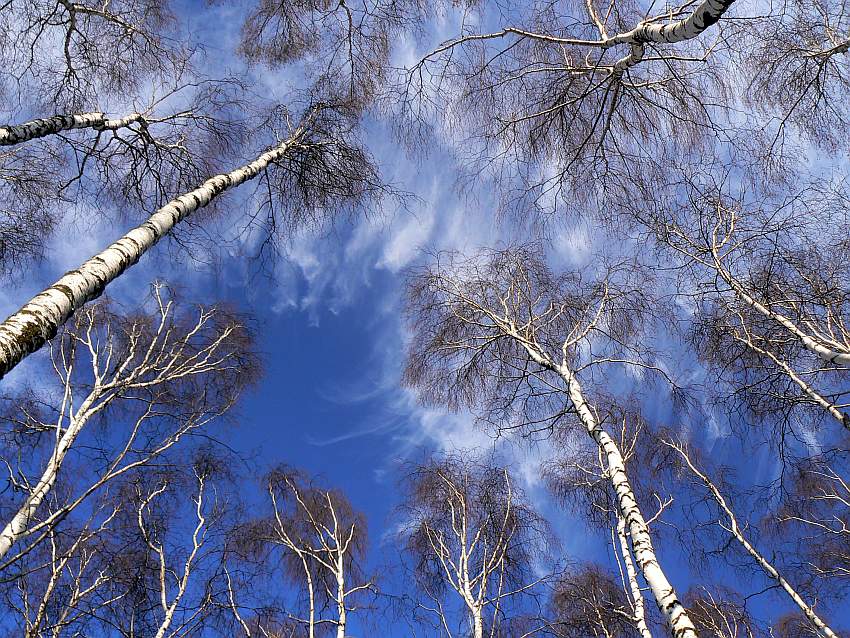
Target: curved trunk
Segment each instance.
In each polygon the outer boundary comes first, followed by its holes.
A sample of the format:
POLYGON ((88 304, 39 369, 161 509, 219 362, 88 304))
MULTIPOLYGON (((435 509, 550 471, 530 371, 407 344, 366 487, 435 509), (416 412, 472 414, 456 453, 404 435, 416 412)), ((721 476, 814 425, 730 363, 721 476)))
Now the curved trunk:
POLYGON ((697 37, 710 27, 716 23, 736 0, 704 0, 691 15, 685 19, 667 24, 643 24, 632 31, 634 42, 649 42, 662 44, 667 43, 677 43, 697 37))

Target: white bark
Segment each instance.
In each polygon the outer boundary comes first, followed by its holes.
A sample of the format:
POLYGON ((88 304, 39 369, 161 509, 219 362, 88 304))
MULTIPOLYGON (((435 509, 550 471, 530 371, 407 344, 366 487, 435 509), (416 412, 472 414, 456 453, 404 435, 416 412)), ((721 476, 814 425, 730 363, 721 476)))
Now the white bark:
MULTIPOLYGON (((687 250, 672 246, 713 270, 722 280, 728 284, 736 296, 748 306, 763 316, 777 323, 797 337, 803 346, 821 359, 829 363, 850 366, 850 350, 845 345, 827 337, 816 336, 814 338, 788 317, 761 303, 750 294, 745 287, 730 270, 724 266, 720 251, 730 239, 735 226, 735 217, 732 213, 728 223, 729 228, 725 237, 718 238, 720 223, 716 225, 712 233, 710 247, 710 260, 698 257, 687 250)), ((687 234, 679 231, 677 234, 688 243, 693 244, 687 234)))
POLYGON ((303 123, 288 139, 260 155, 253 161, 230 172, 210 178, 197 188, 176 198, 152 214, 144 223, 128 232, 104 250, 86 261, 76 269, 68 272, 50 287, 37 295, 0 325, 0 379, 26 356, 42 346, 74 312, 84 304, 100 295, 106 286, 136 262, 177 224, 224 192, 254 178, 271 163, 280 159, 302 139, 306 129, 303 123))
POLYGON ((786 316, 769 308, 752 297, 745 289, 719 262, 716 267, 716 271, 732 288, 739 298, 752 308, 764 316, 780 324, 799 339, 803 346, 823 360, 830 363, 850 366, 850 352, 835 349, 827 346, 820 340, 813 338, 786 316))
POLYGON ((830 402, 814 388, 808 383, 789 365, 786 362, 775 355, 769 350, 761 348, 755 344, 753 338, 746 329, 742 319, 742 325, 745 331, 745 337, 733 336, 754 351, 772 360, 804 393, 809 399, 824 409, 835 419, 845 427, 850 429, 850 415, 841 412, 834 404, 830 402))
POLYGON ((618 515, 617 530, 616 530, 624 563, 633 606, 633 618, 636 626, 642 638, 653 638, 646 623, 643 594, 639 585, 637 573, 635 567, 627 534, 625 517, 618 515))
POLYGON ((20 124, 0 127, 0 146, 10 146, 69 130, 89 128, 97 130, 113 130, 125 127, 144 118, 137 112, 121 118, 111 119, 107 118, 105 114, 100 112, 89 112, 76 114, 58 115, 46 118, 33 120, 20 124))
POLYGON ((707 29, 716 23, 731 6, 735 0, 704 0, 691 15, 685 19, 666 24, 646 23, 640 25, 624 36, 631 36, 630 42, 645 43, 649 42, 662 44, 667 43, 676 43, 697 37, 707 29))
POLYGON ((56 410, 58 417, 51 423, 35 422, 39 427, 52 429, 55 433, 55 442, 49 459, 34 486, 24 479, 27 497, 0 533, 0 571, 16 559, 1 563, 13 546, 23 538, 43 530, 48 530, 104 485, 134 468, 146 464, 180 441, 186 433, 207 423, 215 415, 206 415, 201 412, 187 418, 174 429, 163 433, 162 438, 146 438, 146 445, 137 445, 144 424, 156 411, 154 401, 132 419, 122 447, 112 454, 105 470, 74 498, 34 524, 31 519, 54 487, 66 456, 89 421, 108 406, 126 390, 134 387, 152 389, 175 380, 209 373, 226 365, 231 353, 221 351, 232 328, 228 327, 218 332, 212 340, 188 356, 182 354, 193 335, 197 334, 210 319, 213 313, 208 311, 201 312, 195 324, 184 333, 176 333, 168 323, 172 312, 172 302, 163 303, 157 288, 155 294, 160 307, 158 330, 148 343, 143 343, 135 325, 129 331, 128 347, 120 360, 113 361, 113 342, 104 343, 92 334, 95 308, 86 320, 89 326, 76 330, 75 339, 80 347, 86 347, 91 357, 92 386, 75 411, 74 382, 75 354, 64 363, 64 369, 55 368, 64 383, 64 395, 56 410), (123 463, 131 450, 134 457, 130 463, 123 463))
MULTIPOLYGON (((197 497, 193 499, 195 503, 196 524, 192 534, 192 547, 185 559, 179 575, 176 568, 168 566, 163 542, 158 542, 150 535, 144 520, 144 513, 149 504, 166 489, 166 484, 151 493, 143 502, 138 511, 137 522, 143 537, 149 548, 159 557, 159 571, 160 603, 163 613, 163 617, 154 638, 165 638, 170 629, 176 613, 184 596, 189 588, 192 572, 199 554, 204 544, 206 536, 206 518, 204 512, 205 481, 202 476, 196 475, 198 483, 197 497), (176 590, 171 601, 168 601, 169 579, 176 580, 176 590)), ((175 631, 169 635, 174 636, 179 632, 175 631)))
POLYGON ((705 0, 688 18, 665 24, 644 22, 631 31, 614 36, 609 42, 602 43, 604 48, 608 48, 616 44, 630 43, 630 52, 615 63, 612 70, 613 75, 618 76, 628 69, 640 63, 645 55, 645 43, 666 44, 672 44, 695 38, 719 20, 735 0, 705 0))
POLYGON ((685 609, 659 563, 653 546, 648 527, 640 510, 625 469, 625 464, 616 442, 599 424, 584 398, 578 381, 566 366, 560 366, 561 375, 568 385, 568 394, 588 433, 604 453, 608 467, 608 474, 614 488, 619 506, 630 533, 634 554, 642 573, 654 596, 659 609, 667 621, 675 638, 695 638, 698 634, 685 609))
POLYGON ((291 617, 306 626, 309 638, 315 636, 317 627, 321 624, 332 624, 337 638, 346 638, 348 611, 353 610, 349 597, 363 590, 372 588, 372 581, 351 586, 348 579, 355 538, 357 532, 355 523, 345 524, 340 519, 330 491, 321 493, 327 505, 327 511, 321 514, 313 511, 296 483, 287 478, 284 482, 295 498, 299 516, 303 516, 310 529, 305 538, 293 538, 281 513, 273 484, 269 483, 267 490, 271 500, 276 524, 277 541, 296 555, 303 565, 309 605, 307 620, 291 617), (336 614, 334 618, 317 618, 315 585, 311 571, 311 561, 333 576, 336 586, 334 591, 325 589, 330 601, 335 607, 336 614), (330 521, 324 520, 324 514, 330 514, 330 521), (307 540, 314 536, 316 541, 307 540))
POLYGON ((483 620, 480 609, 473 612, 473 638, 483 638, 483 620))
POLYGON ((647 524, 641 512, 626 472, 624 459, 615 440, 602 428, 584 397, 580 384, 573 372, 566 364, 556 365, 533 346, 520 337, 520 341, 534 361, 548 369, 556 371, 566 384, 569 398, 587 432, 605 456, 608 476, 614 488, 619 509, 627 524, 635 558, 642 573, 654 596, 658 608, 667 622, 675 638, 696 638, 698 634, 675 590, 660 565, 655 552, 647 524))
POLYGON ((694 465, 689 456, 683 448, 671 442, 664 441, 665 444, 678 452, 690 469, 703 483, 709 490, 720 508, 729 520, 729 526, 719 524, 736 539, 759 565, 765 573, 781 587, 812 624, 816 626, 822 635, 828 638, 838 638, 833 631, 804 600, 794 588, 768 560, 750 543, 741 530, 736 517, 733 511, 714 483, 694 465))
MULTIPOLYGON (((335 575, 337 583, 337 594, 336 598, 337 606, 337 638, 346 638, 346 632, 347 617, 346 598, 345 569, 345 553, 339 550, 335 564, 336 570, 335 575)), ((335 532, 337 526, 335 524, 335 532)))
POLYGON ((39 479, 31 489, 26 499, 0 533, 0 559, 3 559, 15 543, 28 532, 30 520, 53 487, 65 457, 91 414, 89 410, 98 394, 96 389, 85 400, 76 414, 72 413, 68 427, 60 435, 62 422, 60 419, 56 425, 57 433, 57 441, 53 452, 39 479))

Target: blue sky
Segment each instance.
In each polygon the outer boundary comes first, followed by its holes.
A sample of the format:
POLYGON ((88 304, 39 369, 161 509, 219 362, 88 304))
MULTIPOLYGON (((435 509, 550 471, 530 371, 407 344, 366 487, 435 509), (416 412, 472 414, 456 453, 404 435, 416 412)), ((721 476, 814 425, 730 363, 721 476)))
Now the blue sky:
MULTIPOLYGON (((562 539, 564 559, 611 562, 605 533, 590 532, 576 516, 556 507, 539 481, 539 465, 553 453, 547 441, 533 446, 510 440, 496 441, 474 424, 474 417, 421 406, 415 394, 399 383, 407 335, 402 312, 405 269, 426 261, 430 252, 449 249, 469 250, 518 239, 517 225, 495 222, 492 192, 485 183, 475 199, 465 199, 455 190, 458 171, 448 151, 436 150, 426 157, 409 158, 379 122, 369 122, 367 138, 388 179, 418 196, 403 210, 391 204, 365 218, 342 223, 328 233, 300 233, 275 263, 272 277, 257 276, 240 255, 225 255, 216 271, 173 258, 176 254, 163 245, 109 288, 110 296, 131 301, 154 277, 179 282, 196 301, 230 300, 256 317, 266 372, 262 382, 246 397, 235 423, 222 433, 222 439, 249 461, 250 472, 283 462, 322 476, 328 484, 342 488, 368 517, 372 540, 372 564, 376 569, 394 558, 389 536, 393 528, 400 463, 419 457, 423 451, 495 446, 510 460, 539 507, 552 519, 562 539)), ((0 291, 0 311, 8 312, 121 233, 127 224, 83 213, 55 237, 49 259, 28 273, 23 284, 0 291)), ((227 5, 208 10, 217 17, 209 23, 197 16, 200 3, 184 2, 179 5, 193 36, 207 44, 211 65, 224 69, 237 35, 227 5)), ((746 480, 761 481, 774 471, 768 450, 744 460, 735 444, 716 436, 726 428, 712 412, 683 427, 696 429, 717 456, 749 468, 746 480)), ((551 228, 551 259, 563 267, 584 264, 594 253, 597 230, 580 222, 551 228)), ((698 580, 681 552, 662 549, 662 558, 681 592, 698 580)), ((254 77, 273 92, 285 93, 286 73, 253 70, 254 77)), ((26 361, 3 381, 12 388, 31 376, 35 367, 26 361)), ((751 591, 761 589, 761 581, 749 582, 751 577, 728 572, 718 575, 751 591)), ((673 419, 663 392, 647 408, 661 419, 673 419)), ((778 597, 764 596, 754 603, 763 612, 786 608, 778 597)), ((241 195, 229 200, 227 215, 237 215, 243 201, 241 195)), ((453 28, 450 20, 436 28, 435 40, 453 28)), ((681 372, 698 375, 685 360, 681 372)), ((408 636, 402 628, 382 635, 408 636)))

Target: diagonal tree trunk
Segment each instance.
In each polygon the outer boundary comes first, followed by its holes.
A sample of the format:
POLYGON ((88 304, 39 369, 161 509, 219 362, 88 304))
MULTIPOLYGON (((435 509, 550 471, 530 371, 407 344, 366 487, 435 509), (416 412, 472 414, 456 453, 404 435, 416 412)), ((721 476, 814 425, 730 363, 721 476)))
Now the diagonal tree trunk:
POLYGON ((798 338, 801 344, 808 350, 824 361, 829 363, 843 365, 850 365, 850 352, 834 347, 840 344, 825 344, 822 340, 814 338, 788 317, 766 306, 754 298, 736 278, 725 268, 721 265, 715 253, 715 259, 716 263, 715 270, 718 274, 733 290, 737 297, 757 312, 781 325, 798 338))
POLYGON ((642 638, 653 638, 646 623, 644 601, 633 559, 627 531, 625 519, 618 511, 616 532, 626 572, 630 592, 632 598, 634 622, 642 638))
MULTIPOLYGON (((88 397, 78 413, 71 418, 71 423, 58 440, 55 449, 37 482, 32 488, 26 499, 0 533, 0 559, 4 558, 16 542, 27 533, 30 521, 38 508, 52 490, 64 460, 75 441, 88 420, 93 399, 93 395, 88 397)), ((57 430, 62 429, 57 426, 57 430)))
POLYGON ((46 118, 33 120, 19 124, 0 127, 0 146, 12 146, 31 140, 70 130, 90 128, 97 130, 114 130, 126 127, 133 123, 145 120, 141 113, 133 113, 122 118, 110 119, 102 112, 88 112, 75 114, 57 115, 46 118))
POLYGON ((107 285, 135 263, 165 235, 188 216, 207 205, 220 194, 256 177, 272 163, 281 159, 304 138, 312 115, 308 115, 290 137, 246 164, 230 172, 212 177, 195 189, 178 197, 156 211, 143 223, 125 234, 105 249, 62 277, 52 285, 37 295, 0 325, 0 378, 56 334, 59 327, 81 306, 100 295, 107 285))
POLYGON ((717 523, 739 542, 747 552, 758 564, 767 576, 778 584, 805 616, 818 630, 825 638, 838 638, 834 631, 820 618, 814 610, 772 564, 758 550, 746 537, 741 529, 735 514, 715 484, 703 473, 694 464, 684 448, 673 442, 662 440, 662 443, 677 451, 693 474, 700 480, 711 493, 714 499, 729 521, 728 527, 721 522, 717 523))
POLYGON ((658 608, 667 622, 675 638, 696 638, 698 634, 675 590, 661 567, 654 549, 648 526, 641 512, 626 471, 625 462, 616 441, 604 430, 584 396, 581 386, 575 374, 566 363, 557 365, 534 346, 520 337, 519 340, 534 361, 545 368, 557 373, 566 384, 569 398, 581 422, 604 456, 607 464, 607 473, 614 489, 619 509, 626 523, 632 543, 635 559, 654 596, 658 608))

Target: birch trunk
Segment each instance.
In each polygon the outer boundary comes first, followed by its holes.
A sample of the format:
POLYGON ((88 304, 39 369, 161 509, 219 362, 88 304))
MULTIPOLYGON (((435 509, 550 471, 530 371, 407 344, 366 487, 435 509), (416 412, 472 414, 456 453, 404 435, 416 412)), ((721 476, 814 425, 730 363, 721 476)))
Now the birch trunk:
POLYGON ((58 115, 46 118, 32 120, 21 124, 0 127, 0 146, 13 146, 30 140, 44 137, 66 131, 77 129, 91 128, 97 130, 113 130, 125 127, 144 118, 137 112, 124 117, 115 119, 108 119, 104 113, 98 112, 89 112, 76 114, 58 115))
POLYGON ((473 623, 473 638, 483 638, 483 615, 480 608, 472 609, 473 623))
POLYGON ((556 365, 528 343, 520 339, 532 359, 543 367, 557 372, 566 384, 569 398, 587 432, 605 456, 608 467, 609 478, 614 488, 620 513, 625 520, 631 538, 634 556, 642 573, 654 596, 658 608, 667 622, 675 638, 694 638, 698 636, 694 625, 661 567, 654 549, 648 527, 641 512, 626 472, 625 463, 617 444, 601 426, 585 399, 579 382, 572 370, 566 364, 556 365))
POLYGON ((781 587, 812 624, 816 626, 820 633, 827 638, 838 638, 834 632, 804 600, 794 588, 779 572, 748 540, 744 535, 739 526, 735 514, 713 482, 694 465, 685 450, 674 444, 666 441, 664 443, 678 452, 690 469, 703 483, 709 490, 721 509, 729 520, 729 527, 719 524, 736 539, 759 565, 765 573, 781 587))
POLYGON ((253 161, 230 172, 210 178, 197 188, 176 198, 152 214, 144 223, 129 231, 103 251, 87 260, 76 269, 68 272, 51 286, 37 295, 0 325, 0 379, 24 358, 41 347, 76 310, 87 302, 99 296, 107 285, 135 263, 179 222, 205 206, 222 193, 254 178, 271 163, 280 159, 303 138, 306 130, 306 121, 288 139, 260 155, 253 161))
POLYGON ((640 63, 645 55, 645 44, 672 44, 695 38, 719 20, 735 0, 705 0, 688 18, 667 24, 643 23, 631 31, 619 34, 603 42, 602 46, 606 49, 618 44, 631 44, 629 53, 616 61, 612 68, 612 76, 619 77, 628 69, 640 63))
POLYGON ((653 638, 646 623, 643 594, 640 587, 628 539, 626 527, 626 519, 622 516, 618 514, 617 529, 617 534, 619 541, 621 552, 625 566, 626 574, 633 603, 633 615, 635 624, 642 638, 653 638))
POLYGON ((308 566, 304 557, 302 555, 301 559, 305 570, 308 593, 308 604, 309 608, 308 613, 308 638, 315 638, 315 597, 313 581, 308 566))
POLYGON ((72 419, 68 427, 58 440, 50 459, 36 484, 33 488, 25 501, 0 533, 0 559, 4 558, 16 542, 26 534, 29 528, 30 520, 53 487, 65 457, 87 421, 89 416, 88 408, 95 397, 89 396, 72 419))
POLYGON ((761 348, 755 344, 749 334, 745 339, 733 334, 734 338, 742 342, 748 347, 758 353, 770 359, 785 372, 785 373, 804 393, 810 399, 818 405, 826 410, 829 414, 846 428, 850 431, 850 415, 842 412, 801 377, 784 361, 768 350, 761 348))
POLYGON ((696 638, 697 632, 685 609, 661 567, 656 555, 645 519, 640 511, 637 501, 626 472, 624 460, 616 443, 600 425, 584 399, 580 385, 570 369, 560 365, 559 370, 562 377, 567 384, 570 398, 581 420, 587 431, 605 455, 610 479, 615 491, 619 507, 628 527, 636 560, 647 583, 652 591, 659 609, 667 621, 675 638, 696 638))
POLYGON ((803 346, 821 359, 830 363, 850 366, 850 353, 843 349, 839 350, 828 347, 821 341, 814 339, 787 317, 769 308, 751 296, 735 277, 719 263, 715 253, 715 264, 714 268, 720 276, 733 290, 742 301, 762 315, 780 324, 799 339, 803 346))
POLYGON ((346 597, 344 574, 345 576, 344 553, 340 551, 337 556, 336 567, 337 591, 337 611, 338 615, 337 626, 337 638, 346 638, 346 626, 347 618, 345 597, 346 597))
MULTIPOLYGON (((596 46, 606 49, 625 44, 641 46, 648 43, 659 44, 673 44, 695 38, 719 21, 729 8, 734 4, 735 0, 703 0, 691 14, 686 18, 663 24, 657 20, 650 22, 643 22, 631 30, 619 33, 613 36, 605 37, 598 41, 567 38, 545 38, 552 42, 596 46)), ((511 32, 527 36, 536 35, 517 29, 507 29, 503 33, 511 32)))
POLYGON ((667 24, 642 24, 631 32, 633 42, 644 43, 672 44, 695 38, 717 22, 736 0, 704 0, 688 18, 667 24))

